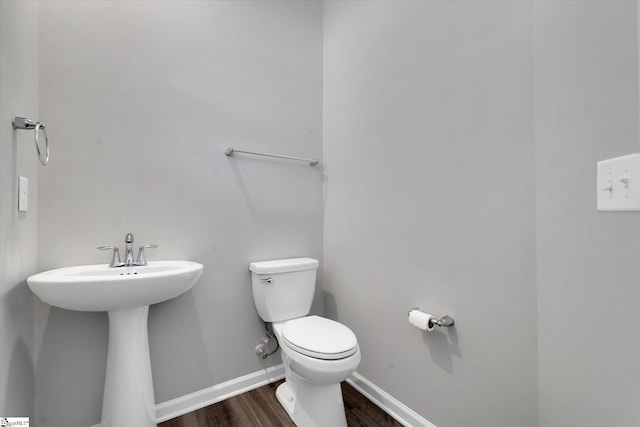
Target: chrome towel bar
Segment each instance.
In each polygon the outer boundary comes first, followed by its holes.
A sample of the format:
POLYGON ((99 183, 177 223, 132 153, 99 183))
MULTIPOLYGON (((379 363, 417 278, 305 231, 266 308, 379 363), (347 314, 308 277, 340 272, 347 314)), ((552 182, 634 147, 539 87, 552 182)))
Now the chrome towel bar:
POLYGON ((225 154, 227 157, 231 156, 235 153, 239 153, 277 158, 307 162, 309 165, 314 166, 318 164, 320 160, 314 159, 310 159, 288 156, 273 154, 256 152, 240 150, 230 147, 226 149, 225 154))
POLYGON ((34 138, 36 151, 38 158, 43 166, 46 166, 49 160, 49 146, 48 139, 44 123, 35 121, 27 118, 12 116, 12 126, 14 130, 34 130, 34 138), (45 147, 44 160, 40 149, 39 138, 40 129, 45 137, 45 147))

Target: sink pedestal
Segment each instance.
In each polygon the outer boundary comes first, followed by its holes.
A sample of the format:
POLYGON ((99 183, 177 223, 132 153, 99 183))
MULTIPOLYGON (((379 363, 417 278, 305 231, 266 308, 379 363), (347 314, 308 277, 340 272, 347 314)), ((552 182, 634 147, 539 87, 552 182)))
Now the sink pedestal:
POLYGON ((109 341, 101 427, 156 427, 155 405, 148 344, 148 313, 150 305, 173 299, 191 289, 204 271, 202 264, 186 261, 170 261, 150 261, 148 265, 112 268, 105 264, 60 268, 36 274, 27 279, 29 287, 41 299, 50 305, 70 310, 87 311, 107 311, 109 319, 109 341))
POLYGON ((108 311, 109 323, 109 338, 106 374, 101 423, 100 427, 132 426, 141 427, 156 427, 155 405, 148 342, 148 317, 149 305, 137 308, 112 310, 108 311))

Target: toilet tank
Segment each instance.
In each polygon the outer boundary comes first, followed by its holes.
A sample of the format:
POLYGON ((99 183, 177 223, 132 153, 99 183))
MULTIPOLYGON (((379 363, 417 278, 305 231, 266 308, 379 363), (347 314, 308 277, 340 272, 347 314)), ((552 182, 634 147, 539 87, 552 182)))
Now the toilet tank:
POLYGON ((269 261, 251 262, 249 266, 252 278, 252 290, 255 306, 260 317, 266 322, 277 322, 305 316, 310 312, 315 290, 316 272, 319 265, 319 261, 311 258, 296 258, 269 261))

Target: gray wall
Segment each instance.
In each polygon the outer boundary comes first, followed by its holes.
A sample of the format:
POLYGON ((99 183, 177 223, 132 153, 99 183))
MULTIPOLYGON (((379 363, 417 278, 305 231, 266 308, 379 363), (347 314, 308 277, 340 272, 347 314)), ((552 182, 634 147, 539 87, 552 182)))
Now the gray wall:
MULTIPOLYGON (((109 255, 94 250, 100 244, 122 244, 125 233, 133 232, 137 243, 157 243, 161 247, 147 254, 148 259, 187 259, 205 264, 204 274, 193 290, 175 300, 150 308, 150 345, 156 402, 162 402, 266 367, 252 352, 264 328, 253 306, 248 268, 249 261, 300 256, 322 257, 322 169, 292 162, 244 156, 224 157, 226 146, 300 156, 321 157, 322 107, 322 6, 320 2, 260 1, 233 2, 57 1, 41 3, 40 28, 41 115, 49 126, 52 151, 50 166, 40 172, 39 270, 71 265, 108 262, 109 255)), ((106 355, 107 325, 106 314, 71 312, 54 308, 40 313, 38 328, 43 331, 38 350, 40 357, 36 378, 38 427, 88 426, 99 422, 106 355)), ((267 365, 279 363, 278 358, 269 358, 267 365)), ((320 297, 315 311, 322 311, 320 297)))
POLYGON ((25 282, 26 277, 36 272, 38 200, 38 163, 33 144, 33 132, 15 132, 11 125, 11 116, 16 115, 38 119, 38 2, 2 0, 0 4, 0 347, 0 416, 34 416, 34 299, 25 282), (18 176, 29 178, 29 211, 19 213, 17 207, 18 176))
MULTIPOLYGON (((596 213, 595 161, 638 151, 637 7, 635 1, 456 1, 329 1, 321 2, 41 2, 38 57, 13 49, 10 39, 18 35, 37 50, 36 3, 1 1, 0 118, 20 111, 37 116, 38 90, 14 89, 40 73, 40 118, 48 124, 53 147, 51 166, 40 169, 38 269, 108 261, 94 246, 120 242, 127 231, 135 233, 137 242, 161 244, 149 259, 186 258, 204 263, 206 273, 192 292, 150 310, 150 341, 157 402, 161 402, 263 368, 252 352, 262 328, 251 299, 247 261, 303 255, 323 257, 324 281, 314 308, 353 327, 364 353, 359 372, 439 427, 532 426, 553 427, 639 424, 640 348, 632 338, 639 334, 640 227, 637 213, 596 213), (228 146, 325 158, 325 169, 248 157, 226 158, 221 152, 228 146), (407 324, 406 311, 416 305, 456 318, 456 328, 425 334, 407 324), (12 25, 20 15, 25 26, 12 25), (593 316, 613 319, 595 323, 593 316)), ((35 269, 37 165, 31 144, 16 144, 6 119, 0 121, 2 343, 12 347, 0 355, 0 409, 32 412, 34 362, 38 427, 89 426, 99 421, 106 351, 107 326, 105 314, 73 313, 37 304, 34 357, 32 301, 22 281, 35 269), (29 176, 32 194, 28 216, 15 213, 16 174, 29 176)))
POLYGON ((640 213, 596 213, 595 161, 639 151, 638 132, 637 6, 635 1, 598 1, 533 2, 535 100, 537 257, 538 271, 538 346, 540 427, 595 426, 627 427, 640 425, 638 406, 640 399, 640 311, 637 306, 640 301, 640 213))
POLYGON ((639 334, 640 226, 638 213, 596 213, 595 161, 638 151, 638 15, 635 1, 486 2, 327 2, 325 9, 325 57, 324 154, 327 176, 324 237, 326 312, 355 329, 364 352, 359 372, 440 427, 511 425, 553 427, 606 425, 624 427, 640 424, 637 403, 640 397, 640 348, 635 339, 639 334), (406 324, 406 310, 418 304, 437 314, 451 313, 458 323, 453 331, 423 334, 406 324))
POLYGON ((324 235, 326 313, 350 326, 357 334, 363 356, 358 372, 439 427, 537 426, 536 351, 536 293, 532 58, 531 53, 531 5, 527 2, 482 1, 428 2, 403 1, 387 2, 333 1, 325 3, 324 88, 324 154, 327 178, 324 235), (407 311, 418 304, 436 315, 452 314, 458 326, 425 334, 407 323, 407 311))

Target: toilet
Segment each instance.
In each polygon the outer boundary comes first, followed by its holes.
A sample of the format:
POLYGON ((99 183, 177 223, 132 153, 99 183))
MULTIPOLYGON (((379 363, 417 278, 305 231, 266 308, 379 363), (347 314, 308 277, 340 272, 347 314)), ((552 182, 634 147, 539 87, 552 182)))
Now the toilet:
POLYGON ((277 398, 297 427, 347 427, 340 383, 355 371, 361 359, 360 351, 355 334, 347 327, 341 323, 318 316, 309 314, 315 291, 316 271, 320 262, 310 258, 294 258, 250 263, 253 297, 258 314, 266 322, 271 322, 280 346, 286 381, 275 390, 277 398))

